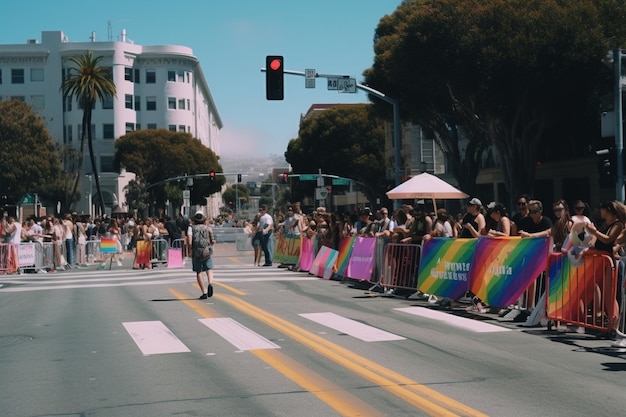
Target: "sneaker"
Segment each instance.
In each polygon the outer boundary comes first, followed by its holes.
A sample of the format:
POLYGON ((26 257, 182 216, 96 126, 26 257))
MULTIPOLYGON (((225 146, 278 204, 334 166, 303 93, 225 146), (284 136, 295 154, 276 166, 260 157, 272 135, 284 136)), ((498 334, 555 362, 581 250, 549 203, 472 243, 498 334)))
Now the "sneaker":
POLYGON ((477 312, 478 310, 477 306, 472 304, 472 305, 469 306, 465 308, 465 311, 470 312, 477 312))
POLYGON ((626 338, 622 338, 615 340, 611 345, 612 347, 619 348, 626 348, 626 338))
POLYGON ((203 294, 198 298, 201 300, 209 298, 207 296, 207 295, 208 294, 203 294))
POLYGON ((213 288, 212 284, 209 284, 207 290, 207 297, 212 297, 213 293, 213 288))

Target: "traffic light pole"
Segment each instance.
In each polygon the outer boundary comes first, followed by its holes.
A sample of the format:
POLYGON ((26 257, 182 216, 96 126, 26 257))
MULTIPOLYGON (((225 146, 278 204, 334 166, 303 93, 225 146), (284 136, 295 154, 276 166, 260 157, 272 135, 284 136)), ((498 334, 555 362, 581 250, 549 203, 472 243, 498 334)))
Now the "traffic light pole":
MULTIPOLYGON (((397 186, 402 182, 401 171, 401 148, 400 125, 400 113, 398 100, 387 96, 383 93, 372 88, 356 82, 356 88, 373 95, 393 106, 393 135, 394 157, 394 175, 395 185, 397 186)), ((319 74, 315 72, 315 78, 344 78, 345 76, 341 75, 319 74)), ((284 69, 282 73, 306 77, 306 73, 302 71, 297 71, 284 69)), ((394 200, 394 208, 396 209, 400 207, 401 200, 394 200)), ((266 72, 266 68, 261 68, 261 72, 266 72)))

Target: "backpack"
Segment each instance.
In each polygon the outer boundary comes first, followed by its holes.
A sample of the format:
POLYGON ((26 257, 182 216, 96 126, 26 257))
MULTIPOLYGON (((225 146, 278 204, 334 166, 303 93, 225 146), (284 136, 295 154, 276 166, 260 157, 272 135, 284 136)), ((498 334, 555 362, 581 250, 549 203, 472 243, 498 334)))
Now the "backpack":
POLYGON ((212 231, 208 226, 204 225, 196 225, 192 227, 192 258, 204 260, 210 258, 213 252, 212 243, 214 241, 212 231))

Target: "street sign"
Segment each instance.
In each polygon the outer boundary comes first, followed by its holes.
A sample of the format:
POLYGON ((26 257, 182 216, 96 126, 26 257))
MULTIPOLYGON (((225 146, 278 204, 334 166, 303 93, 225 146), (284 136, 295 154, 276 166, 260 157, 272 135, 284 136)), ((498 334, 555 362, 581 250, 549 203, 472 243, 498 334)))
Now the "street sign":
POLYGON ((346 178, 335 178, 337 179, 332 179, 332 185, 348 185, 350 184, 350 180, 346 178))
POLYGON ((326 199, 328 195, 328 191, 327 188, 323 187, 320 187, 316 188, 316 198, 317 200, 321 200, 326 199))
POLYGON ((299 178, 301 182, 302 181, 316 181, 317 179, 317 174, 300 174, 299 178))
POLYGON ((338 80, 337 89, 339 93, 356 93, 357 90, 356 85, 356 80, 353 78, 350 78, 346 79, 340 79, 338 80))
POLYGON ((329 77, 327 79, 327 89, 330 90, 338 90, 338 83, 341 78, 337 78, 329 77))
POLYGON ((305 88, 315 88, 315 83, 316 73, 315 69, 305 69, 305 88))

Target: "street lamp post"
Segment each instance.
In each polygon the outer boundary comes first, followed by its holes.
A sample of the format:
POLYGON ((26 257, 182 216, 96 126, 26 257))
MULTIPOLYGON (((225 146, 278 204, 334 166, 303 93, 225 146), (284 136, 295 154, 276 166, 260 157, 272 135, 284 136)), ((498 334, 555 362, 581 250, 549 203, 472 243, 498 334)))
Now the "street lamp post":
POLYGON ((615 127, 615 140, 616 162, 616 199, 621 202, 624 202, 625 195, 624 182, 623 151, 623 125, 622 102, 622 86, 621 61, 622 53, 620 49, 613 49, 614 69, 614 101, 615 127))

